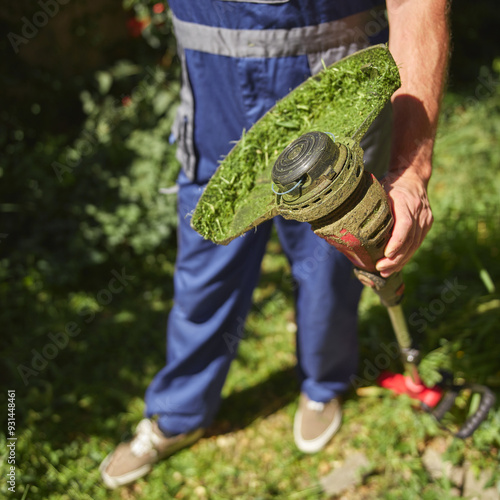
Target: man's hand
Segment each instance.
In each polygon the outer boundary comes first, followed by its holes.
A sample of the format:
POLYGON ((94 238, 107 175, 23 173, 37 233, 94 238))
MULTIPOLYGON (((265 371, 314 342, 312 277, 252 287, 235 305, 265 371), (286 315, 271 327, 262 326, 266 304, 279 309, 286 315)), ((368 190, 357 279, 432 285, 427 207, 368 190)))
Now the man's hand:
POLYGON ((382 184, 387 193, 394 217, 394 226, 392 235, 385 249, 385 257, 378 261, 376 267, 382 277, 387 277, 392 273, 401 270, 421 244, 432 225, 433 217, 427 195, 426 183, 417 176, 411 174, 411 171, 401 171, 388 173, 382 180, 382 184))

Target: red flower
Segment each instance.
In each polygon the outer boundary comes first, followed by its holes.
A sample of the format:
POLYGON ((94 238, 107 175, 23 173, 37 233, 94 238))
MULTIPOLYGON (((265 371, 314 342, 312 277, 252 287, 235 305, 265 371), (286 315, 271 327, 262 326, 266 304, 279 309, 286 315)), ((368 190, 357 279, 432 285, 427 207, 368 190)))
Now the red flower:
POLYGON ((130 105, 131 103, 132 105, 132 100, 130 96, 124 96, 121 101, 122 105, 125 107, 130 105))
POLYGON ((153 11, 155 14, 159 14, 165 11, 165 5, 162 3, 160 2, 153 5, 153 11))
POLYGON ((146 27, 149 25, 150 21, 149 19, 143 19, 141 20, 136 18, 132 18, 127 21, 127 29, 129 33, 129 35, 135 38, 139 37, 144 29, 146 27))

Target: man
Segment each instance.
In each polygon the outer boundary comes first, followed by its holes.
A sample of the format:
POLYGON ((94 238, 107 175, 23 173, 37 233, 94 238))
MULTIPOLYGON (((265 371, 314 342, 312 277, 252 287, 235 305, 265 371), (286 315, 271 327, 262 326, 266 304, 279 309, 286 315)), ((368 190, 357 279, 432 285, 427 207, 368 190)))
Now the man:
MULTIPOLYGON (((357 307, 362 285, 350 278, 352 267, 349 261, 312 232, 308 225, 276 218, 224 247, 206 241, 190 228, 188 215, 194 208, 204 187, 235 140, 283 96, 321 68, 322 59, 327 65, 368 45, 387 40, 388 31, 382 0, 249 0, 170 0, 183 72, 181 103, 174 129, 183 170, 179 177, 179 242, 175 277, 175 303, 168 319, 167 364, 154 379, 146 394, 146 418, 139 424, 133 441, 121 444, 101 465, 103 480, 111 488, 128 483, 147 473, 154 462, 198 440, 217 412, 221 390, 234 355, 223 340, 226 333, 235 335, 248 312, 264 249, 274 222, 296 282, 297 336, 297 357, 302 390, 294 425, 294 439, 300 450, 311 453, 321 450, 337 431, 341 422, 340 397, 357 367, 357 307), (320 250, 329 256, 313 270, 304 274, 302 263, 320 250), (247 42, 250 29, 252 44, 247 42)), ((377 267, 383 277, 401 269, 418 248, 433 222, 426 188, 431 174, 431 160, 448 51, 446 0, 386 0, 390 51, 400 68, 402 87, 392 96, 392 109, 386 108, 362 142, 367 169, 379 176, 388 170, 382 181, 391 202, 395 221, 393 234, 377 267)))

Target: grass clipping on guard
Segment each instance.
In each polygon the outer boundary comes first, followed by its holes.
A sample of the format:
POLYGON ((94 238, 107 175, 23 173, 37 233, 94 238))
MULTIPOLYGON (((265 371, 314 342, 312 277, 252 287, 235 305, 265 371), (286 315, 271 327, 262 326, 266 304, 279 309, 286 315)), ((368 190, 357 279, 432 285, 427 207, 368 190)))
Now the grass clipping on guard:
POLYGON ((205 238, 219 244, 225 244, 276 214, 275 196, 271 188, 271 172, 273 164, 283 149, 291 142, 303 134, 315 130, 333 133, 338 140, 356 147, 371 123, 380 112, 393 93, 400 85, 399 71, 386 45, 378 45, 360 51, 339 61, 307 80, 282 99, 245 133, 220 164, 207 186, 194 211, 191 226, 205 238))

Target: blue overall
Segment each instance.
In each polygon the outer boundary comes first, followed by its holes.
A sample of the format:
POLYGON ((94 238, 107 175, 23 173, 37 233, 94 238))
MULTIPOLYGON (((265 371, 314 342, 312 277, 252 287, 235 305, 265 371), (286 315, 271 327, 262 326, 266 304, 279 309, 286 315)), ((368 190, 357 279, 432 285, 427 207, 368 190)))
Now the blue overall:
MULTIPOLYGON (((242 326, 249 311, 253 291, 258 282, 261 262, 274 223, 283 249, 289 260, 294 281, 297 330, 297 362, 302 390, 314 401, 327 401, 346 390, 350 378, 357 370, 357 308, 362 286, 352 275, 352 265, 346 258, 311 231, 309 224, 275 218, 225 246, 219 246, 205 240, 191 228, 189 218, 206 184, 235 141, 278 100, 322 67, 321 58, 328 64, 367 45, 387 40, 387 31, 384 19, 370 10, 383 2, 374 0, 260 0, 256 2, 217 0, 170 0, 183 69, 181 102, 173 132, 178 142, 178 155, 183 167, 178 179, 178 250, 174 280, 174 305, 169 316, 167 331, 167 363, 150 384, 146 394, 146 416, 157 415, 162 429, 176 434, 209 426, 220 406, 220 395, 232 360, 236 354, 235 339, 242 336, 242 326), (300 41, 310 32, 297 30, 304 27, 325 30, 327 35, 309 45, 300 41), (263 37, 263 44, 240 42, 239 34, 263 37), (349 26, 349 37, 343 38, 327 30, 349 26)), ((388 164, 390 141, 390 110, 386 108, 364 139, 366 168, 380 176, 388 164)))

